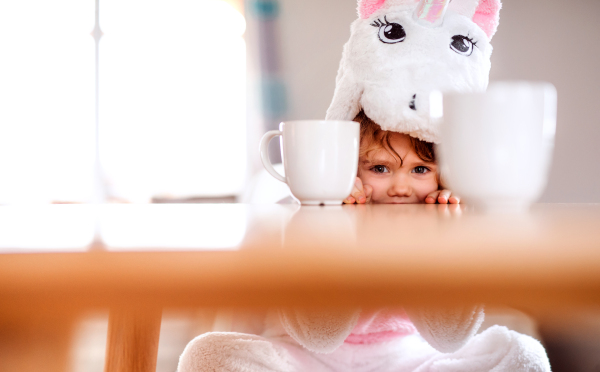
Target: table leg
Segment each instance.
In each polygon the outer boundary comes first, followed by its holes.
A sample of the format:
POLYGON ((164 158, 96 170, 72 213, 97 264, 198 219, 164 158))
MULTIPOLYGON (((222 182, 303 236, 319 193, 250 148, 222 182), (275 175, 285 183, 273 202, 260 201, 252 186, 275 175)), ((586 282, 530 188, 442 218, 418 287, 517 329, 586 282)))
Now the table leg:
POLYGON ((109 324, 105 365, 104 372, 155 372, 156 368, 162 311, 156 308, 123 308, 111 310, 109 314, 109 324))

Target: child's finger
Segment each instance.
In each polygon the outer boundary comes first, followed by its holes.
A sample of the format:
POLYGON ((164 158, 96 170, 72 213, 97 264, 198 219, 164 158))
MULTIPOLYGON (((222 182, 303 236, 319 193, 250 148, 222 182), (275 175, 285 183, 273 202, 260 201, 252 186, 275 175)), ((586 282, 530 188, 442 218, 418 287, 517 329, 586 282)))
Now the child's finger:
POLYGON ((460 197, 456 195, 452 194, 449 198, 448 200, 450 204, 460 204, 460 197))
POLYGON ((435 204, 441 191, 437 190, 433 192, 427 195, 427 196, 425 199, 425 203, 430 204, 435 204))
POLYGON ((364 189, 366 197, 366 203, 370 203, 371 201, 372 194, 373 190, 373 187, 370 185, 364 185, 364 189))
POLYGON ((358 177, 357 177, 353 186, 351 193, 343 202, 343 203, 348 204, 361 203, 361 199, 366 199, 363 192, 362 187, 363 189, 362 182, 358 177))
POLYGON ((356 177, 354 185, 354 188, 361 192, 361 193, 364 192, 362 180, 358 177, 356 177))
POLYGON ((363 204, 367 202, 367 200, 362 182, 362 181, 358 176, 355 181, 355 183, 351 196, 353 196, 358 204, 363 204))
POLYGON ((449 190, 442 190, 439 195, 437 199, 438 203, 441 204, 447 204, 451 194, 451 191, 449 190))

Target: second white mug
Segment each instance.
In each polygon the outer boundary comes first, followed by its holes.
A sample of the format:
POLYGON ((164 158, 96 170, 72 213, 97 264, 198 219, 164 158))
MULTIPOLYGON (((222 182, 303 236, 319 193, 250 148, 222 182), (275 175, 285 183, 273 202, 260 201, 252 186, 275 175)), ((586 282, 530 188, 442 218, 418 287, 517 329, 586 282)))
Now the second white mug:
POLYGON ((288 185, 292 193, 302 204, 311 205, 323 205, 340 204, 350 193, 356 178, 358 161, 360 124, 352 121, 302 120, 282 122, 279 130, 269 131, 262 137, 260 145, 261 158, 265 168, 272 176, 288 185), (277 136, 281 136, 281 149, 285 176, 278 173, 269 161, 267 149, 269 141, 277 136))
MULTIPOLYGON (((466 202, 478 205, 485 210, 508 211, 523 211, 541 195, 546 185, 553 149, 556 121, 556 90, 552 84, 521 81, 491 83, 486 93, 443 94, 443 109, 438 106, 437 111, 443 115, 441 153, 442 175, 448 182, 453 191, 464 197, 466 202)), ((432 110, 436 105, 432 96, 432 110)))

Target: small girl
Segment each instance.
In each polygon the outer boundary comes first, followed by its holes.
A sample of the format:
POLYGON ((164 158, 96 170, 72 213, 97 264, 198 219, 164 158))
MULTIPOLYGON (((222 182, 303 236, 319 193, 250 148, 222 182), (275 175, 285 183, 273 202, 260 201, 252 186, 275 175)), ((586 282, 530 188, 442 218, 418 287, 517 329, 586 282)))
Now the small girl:
POLYGON ((353 120, 360 123, 360 148, 359 153, 358 176, 350 196, 345 199, 344 203, 351 204, 355 203, 362 204, 366 203, 383 204, 410 204, 423 203, 456 204, 460 203, 460 198, 452 194, 450 190, 443 189, 439 176, 433 144, 396 132, 381 130, 380 126, 369 119, 362 110, 353 120))
MULTIPOLYGON (((483 305, 464 305, 451 308, 422 309, 418 308, 346 309, 320 310, 296 308, 273 309, 263 319, 253 320, 258 326, 249 331, 240 329, 235 332, 212 332, 201 335, 188 344, 180 359, 178 372, 230 371, 259 372, 325 372, 360 371, 382 372, 487 371, 551 371, 543 346, 537 340, 500 326, 493 326, 478 334, 484 315, 483 305)), ((441 186, 433 145, 396 132, 384 131, 361 111, 354 120, 361 123, 361 136, 358 171, 355 188, 344 203, 428 203, 455 204, 460 202, 459 198, 441 186)))

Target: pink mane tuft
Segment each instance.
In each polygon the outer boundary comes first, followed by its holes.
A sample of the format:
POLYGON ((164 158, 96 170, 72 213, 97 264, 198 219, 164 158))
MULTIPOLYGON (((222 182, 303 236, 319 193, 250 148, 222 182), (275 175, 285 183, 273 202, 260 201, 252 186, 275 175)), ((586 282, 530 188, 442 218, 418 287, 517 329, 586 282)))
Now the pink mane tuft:
POLYGON ((372 14, 383 6, 386 0, 359 0, 358 5, 358 14, 361 19, 365 19, 369 18, 372 14))
POLYGON ((497 29, 499 21, 499 12, 501 8, 501 4, 500 0, 481 0, 472 18, 473 22, 477 24, 487 35, 490 40, 495 33, 497 29))

